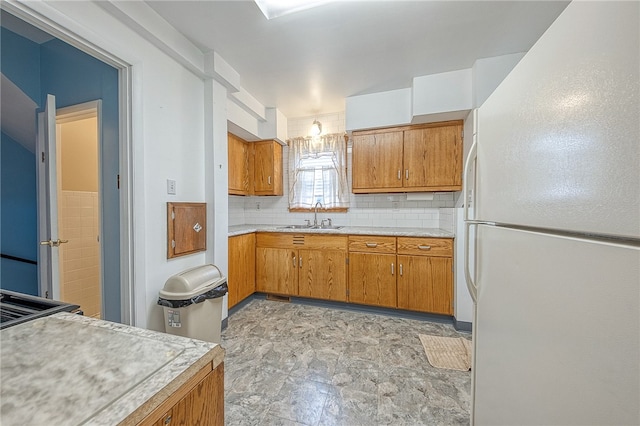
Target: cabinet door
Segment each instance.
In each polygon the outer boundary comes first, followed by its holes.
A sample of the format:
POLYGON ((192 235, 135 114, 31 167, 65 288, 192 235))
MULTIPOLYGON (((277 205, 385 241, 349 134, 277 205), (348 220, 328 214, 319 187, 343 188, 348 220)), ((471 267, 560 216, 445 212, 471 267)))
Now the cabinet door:
POLYGON ((257 195, 283 195, 282 176, 282 146, 274 141, 263 141, 254 143, 254 193, 257 195))
POLYGON ((387 254, 349 253, 349 302, 356 303, 389 307, 396 307, 396 254, 387 254))
POLYGON ((261 292, 285 295, 297 295, 298 291, 297 285, 298 265, 297 250, 277 248, 264 248, 260 247, 256 249, 256 289, 261 292))
POLYGON ((247 142, 229 133, 228 136, 228 162, 229 172, 228 193, 234 195, 249 195, 249 150, 247 142))
POLYGON ((404 131, 404 188, 418 188, 422 187, 426 189, 457 190, 461 189, 462 181, 462 151, 461 124, 451 126, 433 127, 421 129, 410 130, 404 131))
POLYGON ((229 260, 228 277, 227 276, 229 289, 228 302, 229 309, 255 292, 255 233, 240 236, 230 237, 228 241, 228 256, 229 260))
POLYGON ((379 133, 360 135, 354 135, 353 140, 352 168, 353 192, 383 192, 391 188, 402 188, 403 131, 379 133))
POLYGON ((398 279, 397 284, 398 308, 426 312, 451 315, 453 311, 453 288, 452 259, 442 257, 414 256, 398 255, 398 279))
MULTIPOLYGON (((217 368, 212 371, 194 387, 165 414, 157 421, 152 425, 157 426, 221 425, 224 425, 224 365, 220 364, 217 368)), ((146 424, 143 420, 142 424, 146 424)))
POLYGON ((299 276, 298 291, 300 296, 329 300, 342 301, 346 301, 346 255, 345 251, 337 250, 315 250, 301 249, 299 252, 299 276))

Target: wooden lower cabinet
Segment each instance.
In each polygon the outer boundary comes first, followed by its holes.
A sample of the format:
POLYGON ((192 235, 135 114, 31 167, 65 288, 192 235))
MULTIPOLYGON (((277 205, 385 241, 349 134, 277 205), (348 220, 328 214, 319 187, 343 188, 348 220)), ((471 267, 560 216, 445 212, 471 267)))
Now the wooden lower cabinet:
POLYGON ((346 301, 346 258, 347 236, 329 236, 325 235, 258 233, 256 241, 256 289, 261 292, 279 295, 292 296, 299 296, 338 301, 346 301))
POLYGON ((168 397, 166 401, 162 404, 144 420, 139 425, 166 426, 193 426, 197 425, 208 426, 224 426, 224 364, 220 363, 213 371, 209 363, 208 370, 204 369, 196 374, 194 385, 191 380, 176 392, 168 397))
POLYGON ((260 292, 282 295, 297 295, 298 291, 297 274, 297 250, 282 248, 258 247, 256 250, 256 290, 260 292))
POLYGON ((396 277, 395 273, 396 254, 353 253, 352 251, 349 255, 349 302, 370 305, 389 307, 396 307, 396 277))
POLYGON ((449 315, 453 314, 453 240, 448 238, 433 238, 397 237, 398 287, 398 308, 417 311, 449 315))
POLYGON ((228 238, 228 285, 229 289, 228 298, 228 307, 231 308, 252 294, 256 291, 256 280, 255 276, 256 270, 255 241, 255 233, 252 233, 228 238))
POLYGON ((311 250, 299 249, 298 291, 298 295, 303 297, 316 298, 337 301, 346 301, 346 254, 344 250, 311 250))
MULTIPOLYGON (((257 233, 255 241, 256 248, 255 269, 255 290, 264 293, 286 296, 297 296, 448 315, 453 315, 453 240, 449 238, 430 238, 371 236, 338 236, 312 234, 270 233, 257 233)), ((232 259, 230 247, 230 281, 233 274, 232 259)), ((230 286, 230 307, 233 299, 230 286)))
POLYGON ((443 257, 397 255, 398 275, 397 282, 398 308, 417 311, 449 315, 453 314, 453 288, 452 259, 443 257))

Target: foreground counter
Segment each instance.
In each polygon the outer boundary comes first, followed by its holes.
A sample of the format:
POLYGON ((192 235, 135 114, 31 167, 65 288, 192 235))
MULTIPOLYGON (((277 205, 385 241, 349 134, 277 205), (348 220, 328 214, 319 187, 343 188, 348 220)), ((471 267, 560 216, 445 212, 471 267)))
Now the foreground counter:
POLYGON ((0 425, 77 425, 81 424, 104 425, 127 425, 163 423, 171 417, 171 424, 179 423, 180 418, 199 419, 202 424, 224 424, 223 368, 224 350, 219 345, 67 313, 60 313, 4 329, 0 333, 0 390, 1 394, 0 425))

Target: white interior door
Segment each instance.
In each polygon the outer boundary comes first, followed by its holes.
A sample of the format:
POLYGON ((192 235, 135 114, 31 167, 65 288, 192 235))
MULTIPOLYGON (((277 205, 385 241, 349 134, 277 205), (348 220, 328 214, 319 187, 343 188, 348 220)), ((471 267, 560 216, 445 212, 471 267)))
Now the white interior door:
POLYGON ((39 277, 40 295, 56 300, 60 300, 59 279, 59 244, 66 242, 59 239, 58 230, 58 218, 57 199, 58 177, 56 162, 56 117, 55 96, 47 95, 45 110, 38 114, 38 167, 39 235, 40 244, 39 255, 39 277))

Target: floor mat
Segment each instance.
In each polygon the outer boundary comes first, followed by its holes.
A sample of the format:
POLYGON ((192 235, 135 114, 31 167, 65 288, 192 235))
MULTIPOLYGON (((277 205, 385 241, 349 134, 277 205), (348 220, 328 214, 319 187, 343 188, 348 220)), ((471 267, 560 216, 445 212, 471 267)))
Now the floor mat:
POLYGON ((471 357, 472 349, 470 340, 461 337, 457 338, 444 337, 419 334, 419 336, 430 364, 434 367, 464 371, 469 371, 471 368, 471 357))

